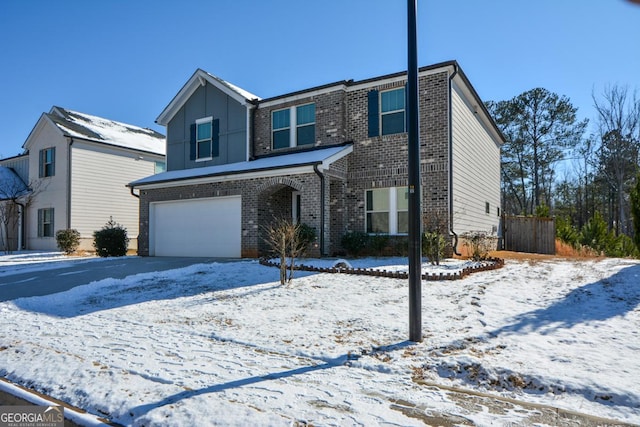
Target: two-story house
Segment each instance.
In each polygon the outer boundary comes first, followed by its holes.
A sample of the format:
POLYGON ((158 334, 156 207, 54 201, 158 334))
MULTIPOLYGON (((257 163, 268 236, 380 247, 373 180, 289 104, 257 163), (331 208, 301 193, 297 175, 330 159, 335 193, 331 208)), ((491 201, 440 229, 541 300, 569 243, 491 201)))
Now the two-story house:
POLYGON ((81 241, 79 249, 93 250, 93 233, 101 228, 112 218, 127 229, 131 249, 137 248, 139 202, 132 196, 127 184, 132 181, 165 170, 165 136, 152 130, 110 120, 54 106, 49 113, 42 114, 23 145, 24 154, 15 158, 3 160, 0 164, 13 165, 13 169, 18 168, 20 177, 28 185, 30 192, 21 199, 24 209, 19 222, 20 229, 11 232, 21 236, 19 248, 34 250, 57 250, 55 235, 57 230, 72 228, 80 231, 81 241))
MULTIPOLYGON (((339 251, 341 238, 349 230, 402 236, 408 232, 406 107, 405 100, 406 72, 358 81, 341 81, 267 99, 262 99, 198 68, 158 117, 157 122, 167 128, 167 172, 134 181, 130 185, 140 197, 139 255, 169 255, 239 257, 255 257, 265 254, 262 235, 274 217, 292 218, 316 229, 318 236, 318 254, 329 255, 339 251)), ((455 61, 420 68, 419 72, 422 205, 425 224, 437 219, 450 237, 469 231, 497 233, 500 216, 500 147, 504 139, 471 84, 455 61)))

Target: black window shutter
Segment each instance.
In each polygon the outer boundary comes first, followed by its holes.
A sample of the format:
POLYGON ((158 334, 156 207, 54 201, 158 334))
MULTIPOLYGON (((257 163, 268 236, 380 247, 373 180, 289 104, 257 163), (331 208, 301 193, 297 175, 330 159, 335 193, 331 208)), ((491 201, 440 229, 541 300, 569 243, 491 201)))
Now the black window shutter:
POLYGON ((40 209, 36 212, 38 212, 38 237, 43 237, 43 209, 40 209))
POLYGON ((44 176, 44 165, 45 161, 44 160, 44 156, 45 150, 40 150, 39 153, 39 178, 45 177, 44 176))
POLYGON ((51 147, 51 176, 55 176, 55 153, 56 151, 54 146, 52 149, 51 147))
POLYGON ((368 93, 368 136, 371 137, 379 136, 379 98, 377 90, 373 90, 368 93))
POLYGON ((194 123, 190 125, 190 160, 196 160, 197 155, 196 142, 196 124, 194 123))
POLYGON ((46 237, 51 237, 55 236, 55 226, 54 215, 55 211, 54 209, 50 209, 50 234, 46 237))
POLYGON ((220 129, 219 119, 214 119, 212 125, 212 157, 218 157, 219 155, 219 127, 220 129))

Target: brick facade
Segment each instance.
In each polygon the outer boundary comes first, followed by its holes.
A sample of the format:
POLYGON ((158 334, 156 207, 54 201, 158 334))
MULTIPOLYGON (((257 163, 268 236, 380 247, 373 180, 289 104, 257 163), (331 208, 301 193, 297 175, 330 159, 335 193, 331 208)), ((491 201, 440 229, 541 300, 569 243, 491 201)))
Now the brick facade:
MULTIPOLYGON (((407 159, 408 155, 407 134, 403 133, 372 137, 368 137, 368 93, 373 90, 379 91, 401 87, 407 82, 402 73, 361 82, 344 82, 257 102, 251 126, 250 157, 255 158, 347 143, 353 144, 353 151, 345 157, 334 161, 329 168, 321 172, 230 181, 142 190, 140 197, 140 223, 139 254, 149 255, 149 204, 163 201, 234 195, 242 195, 242 257, 256 257, 264 254, 265 248, 261 241, 261 234, 272 218, 279 216, 292 217, 292 192, 299 192, 301 196, 301 221, 317 230, 319 243, 324 242, 324 248, 317 247, 312 255, 340 253, 340 239, 348 231, 365 231, 365 190, 379 188, 406 187, 408 183, 407 159), (271 119, 273 111, 315 102, 315 141, 313 146, 272 149, 271 119)), ((437 220, 442 228, 449 229, 450 119, 450 68, 444 66, 420 73, 419 80, 422 193, 422 207, 425 225, 432 224, 437 220)))

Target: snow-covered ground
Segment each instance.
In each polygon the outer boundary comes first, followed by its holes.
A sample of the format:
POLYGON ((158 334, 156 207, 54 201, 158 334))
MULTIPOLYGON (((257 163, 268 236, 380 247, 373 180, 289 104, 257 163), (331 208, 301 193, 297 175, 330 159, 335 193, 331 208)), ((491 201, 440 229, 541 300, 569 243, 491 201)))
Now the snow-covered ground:
MULTIPOLYGON (((277 269, 250 261, 193 265, 187 268, 98 281, 58 294, 0 302, 0 375, 124 425, 424 425, 425 417, 441 413, 472 425, 531 424, 531 413, 506 405, 499 412, 453 398, 450 392, 433 384, 484 392, 632 423, 640 423, 640 261, 617 259, 571 261, 558 260, 508 261, 503 269, 473 274, 459 281, 422 282, 424 343, 408 343, 408 287, 406 280, 347 275, 298 272, 291 286, 279 286, 277 269)), ((398 269, 403 259, 348 260, 354 266, 398 269)), ((462 267, 462 261, 448 261, 441 269, 451 271, 462 267)), ((0 257, 6 275, 10 260, 0 257)), ((425 273, 435 268, 424 264, 425 273)))

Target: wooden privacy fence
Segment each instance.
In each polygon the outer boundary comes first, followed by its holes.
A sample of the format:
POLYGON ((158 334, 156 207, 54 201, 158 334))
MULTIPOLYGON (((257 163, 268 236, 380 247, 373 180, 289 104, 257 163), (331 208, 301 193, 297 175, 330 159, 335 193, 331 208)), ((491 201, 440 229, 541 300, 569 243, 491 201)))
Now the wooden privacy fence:
POLYGON ((515 216, 503 216, 504 249, 510 251, 545 254, 555 254, 555 218, 550 218, 515 216))

